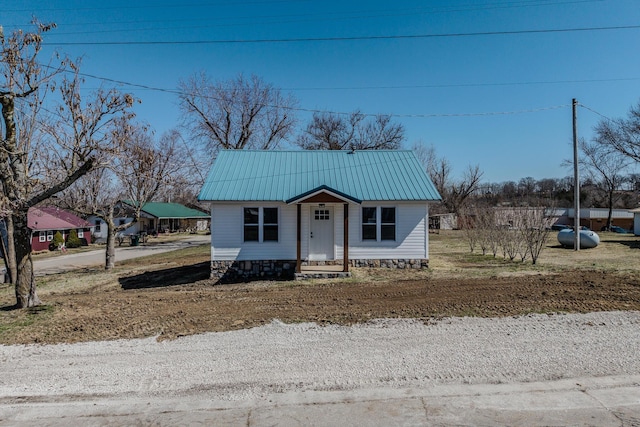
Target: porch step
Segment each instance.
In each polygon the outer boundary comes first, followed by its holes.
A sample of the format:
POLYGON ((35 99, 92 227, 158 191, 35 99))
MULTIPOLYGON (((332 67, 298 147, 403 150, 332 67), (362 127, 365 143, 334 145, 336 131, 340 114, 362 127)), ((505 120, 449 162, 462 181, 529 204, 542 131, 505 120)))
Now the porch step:
POLYGON ((313 269, 314 270, 308 269, 310 270, 304 270, 300 273, 295 273, 294 276, 295 280, 316 279, 321 279, 344 278, 351 277, 351 272, 334 271, 330 271, 318 269, 319 270, 313 269))

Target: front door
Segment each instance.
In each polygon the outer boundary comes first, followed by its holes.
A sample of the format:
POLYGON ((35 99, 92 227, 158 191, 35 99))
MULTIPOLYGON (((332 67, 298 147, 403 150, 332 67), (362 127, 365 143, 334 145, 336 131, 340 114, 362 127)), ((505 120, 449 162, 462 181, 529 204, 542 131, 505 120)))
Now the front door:
POLYGON ((309 259, 313 261, 334 260, 334 229, 333 208, 322 206, 311 206, 311 212, 309 250, 309 259))

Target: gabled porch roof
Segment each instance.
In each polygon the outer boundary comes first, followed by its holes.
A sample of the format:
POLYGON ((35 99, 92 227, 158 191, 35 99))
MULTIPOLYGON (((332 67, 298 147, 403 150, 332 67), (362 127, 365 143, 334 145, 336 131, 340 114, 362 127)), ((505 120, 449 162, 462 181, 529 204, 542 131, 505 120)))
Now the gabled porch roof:
POLYGON ((352 203, 361 204, 363 201, 356 198, 331 188, 325 185, 323 185, 286 200, 286 204, 303 203, 352 203))

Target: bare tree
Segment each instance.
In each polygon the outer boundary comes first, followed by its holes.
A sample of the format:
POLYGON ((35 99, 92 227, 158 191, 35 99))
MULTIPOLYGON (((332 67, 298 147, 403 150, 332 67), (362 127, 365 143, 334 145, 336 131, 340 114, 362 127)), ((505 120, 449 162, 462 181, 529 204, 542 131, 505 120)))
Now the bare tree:
POLYGON ((639 163, 640 161, 640 102, 635 106, 631 107, 627 115, 627 119, 603 120, 595 127, 596 135, 595 139, 598 143, 608 145, 617 151, 639 163))
POLYGON ((334 113, 314 113, 313 118, 304 131, 298 138, 296 142, 301 148, 311 150, 334 150, 355 149, 359 150, 376 149, 399 149, 405 137, 404 127, 398 123, 393 123, 389 115, 377 115, 369 119, 359 111, 355 111, 347 117, 334 113))
POLYGON ((2 192, 2 206, 6 216, 7 231, 10 236, 6 253, 10 280, 15 284, 16 306, 20 308, 38 305, 40 301, 37 295, 31 256, 31 235, 27 222, 28 210, 67 188, 96 166, 96 156, 106 145, 104 135, 116 115, 126 114, 133 101, 130 96, 111 91, 97 91, 89 102, 80 95, 77 65, 67 60, 60 61, 56 68, 43 67, 38 60, 44 34, 56 26, 52 24, 46 25, 34 20, 35 30, 30 32, 17 30, 7 37, 0 38, 2 48, 0 66, 4 80, 0 86, 0 101, 2 112, 4 134, 0 140, 0 185, 2 192), (58 123, 65 123, 66 127, 49 125, 35 141, 33 132, 18 128, 17 123, 24 123, 25 117, 16 117, 27 112, 33 116, 25 121, 39 124, 43 94, 54 88, 53 80, 64 65, 77 72, 71 80, 65 79, 60 85, 62 102, 53 112, 58 123), (24 102, 27 107, 16 109, 16 102, 24 102), (68 132, 60 133, 45 132, 53 128, 68 132))
POLYGON ((522 260, 524 261, 527 253, 531 257, 533 265, 535 265, 542 251, 546 246, 547 238, 550 232, 549 221, 546 214, 549 208, 530 208, 521 210, 519 225, 519 230, 526 249, 525 255, 522 260))
POLYGON ((145 204, 153 199, 164 185, 168 185, 181 168, 181 162, 178 161, 175 138, 161 138, 158 143, 154 143, 150 131, 144 126, 123 121, 111 136, 119 150, 102 163, 102 167, 91 172, 78 181, 61 199, 66 206, 87 216, 95 216, 103 220, 107 226, 107 236, 105 260, 105 269, 112 269, 115 264, 115 246, 117 233, 125 230, 138 222, 145 204), (129 215, 133 218, 132 222, 115 225, 115 218, 129 215), (129 203, 122 202, 128 199, 129 203))
POLYGON ((447 211, 459 215, 465 206, 469 198, 478 188, 483 174, 478 165, 474 166, 469 165, 463 174, 462 178, 458 180, 453 178, 451 163, 444 157, 438 158, 434 148, 425 148, 419 144, 415 144, 413 148, 417 153, 418 158, 423 164, 434 185, 442 197, 442 204, 447 211))
POLYGON ((631 158, 625 155, 605 142, 600 142, 597 138, 593 143, 589 143, 584 140, 580 140, 580 148, 583 155, 580 162, 584 165, 589 176, 604 191, 608 215, 605 229, 609 230, 612 224, 612 217, 614 205, 616 201, 620 196, 618 192, 627 179, 624 174, 631 162, 631 158))
POLYGON ((241 75, 229 81, 212 83, 205 73, 199 73, 179 83, 180 94, 179 99, 185 125, 194 140, 203 142, 209 151, 208 158, 213 159, 215 153, 220 149, 267 149, 276 148, 289 137, 295 126, 294 109, 298 102, 291 96, 282 94, 279 90, 253 74, 249 79, 241 75))

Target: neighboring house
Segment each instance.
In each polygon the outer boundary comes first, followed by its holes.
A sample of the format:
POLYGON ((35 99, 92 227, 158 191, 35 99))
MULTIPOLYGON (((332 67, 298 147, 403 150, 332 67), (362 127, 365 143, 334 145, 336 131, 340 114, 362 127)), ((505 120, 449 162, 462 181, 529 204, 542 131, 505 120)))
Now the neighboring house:
MULTIPOLYGON (((585 226, 594 231, 599 231, 606 225, 608 214, 608 208, 585 208, 580 210, 580 225, 585 226)), ((613 209, 612 214, 612 225, 618 226, 627 229, 632 229, 634 224, 634 212, 627 209, 613 209)), ((566 213, 556 222, 559 224, 574 225, 574 209, 566 209, 566 213)))
POLYGON ((84 239, 87 243, 91 243, 91 230, 92 226, 89 222, 66 210, 55 207, 34 207, 29 209, 28 214, 28 227, 32 231, 31 244, 33 251, 48 250, 51 243, 52 243, 54 234, 59 231, 66 242, 71 230, 75 229, 80 239, 84 239))
MULTIPOLYGON (((205 212, 176 203, 152 202, 148 202, 143 205, 139 221, 124 231, 125 234, 138 234, 142 232, 153 234, 163 232, 192 230, 195 231, 203 231, 208 229, 209 219, 209 214, 205 212)), ((92 216, 87 219, 94 225, 94 237, 101 239, 106 239, 107 235, 107 227, 105 222, 98 217, 92 216)), ((114 222, 116 226, 127 224, 133 222, 133 215, 114 218, 114 222)), ((120 203, 125 212, 133 212, 134 203, 130 201, 124 201, 120 203)))
POLYGON ((438 214, 430 215, 429 220, 429 229, 434 230, 452 230, 458 228, 458 216, 454 213, 447 213, 443 214, 438 214))
POLYGON ((426 268, 428 264, 428 233, 429 203, 440 200, 440 196, 412 151, 371 150, 367 151, 272 151, 224 150, 219 153, 199 195, 199 200, 211 202, 211 255, 212 277, 223 279, 258 276, 290 277, 307 265, 341 265, 344 272, 351 266, 370 266, 396 268, 426 268))
POLYGON ((636 208, 629 211, 633 216, 633 226, 631 229, 633 233, 636 237, 640 235, 640 208, 636 208))

